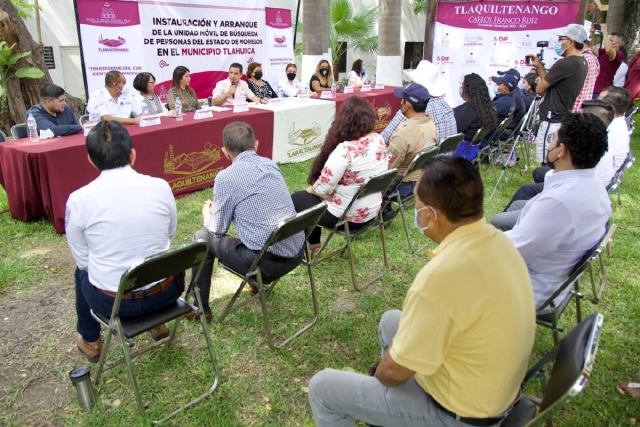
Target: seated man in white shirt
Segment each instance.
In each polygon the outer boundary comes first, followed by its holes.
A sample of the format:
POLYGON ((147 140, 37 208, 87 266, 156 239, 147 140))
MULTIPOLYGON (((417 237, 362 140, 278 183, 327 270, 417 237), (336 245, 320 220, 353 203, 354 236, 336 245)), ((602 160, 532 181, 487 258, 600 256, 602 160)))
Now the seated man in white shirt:
MULTIPOLYGON (((543 191, 528 202, 522 211, 515 227, 506 233, 525 260, 532 280, 537 309, 562 285, 575 265, 605 234, 606 224, 611 214, 611 203, 606 190, 596 176, 595 167, 607 150, 607 131, 603 121, 592 114, 575 114, 571 113, 563 120, 559 129, 554 135, 548 151, 546 161, 555 172, 545 180, 543 191)), ((566 293, 557 296, 556 302, 562 301, 566 293)))
POLYGON ((244 90, 244 92, 246 99, 258 103, 268 103, 269 98, 259 98, 250 90, 247 83, 241 79, 243 71, 242 65, 238 63, 231 63, 229 70, 229 76, 228 78, 218 82, 212 92, 212 99, 211 104, 215 106, 226 105, 232 105, 235 103, 240 102, 241 95, 244 90))
MULTIPOLYGON (((68 244, 77 266, 75 274, 77 327, 76 346, 92 362, 98 361, 102 348, 100 338, 100 324, 90 315, 90 310, 110 317, 121 277, 126 270, 138 261, 168 249, 177 227, 177 214, 175 200, 167 182, 161 179, 139 174, 132 167, 137 157, 129 134, 121 124, 102 120, 88 134, 86 144, 90 163, 101 171, 99 178, 70 194, 66 208, 65 228, 68 244)), ((119 311, 120 317, 143 316, 175 302, 184 289, 184 271, 158 282, 148 285, 123 297, 119 311)), ((152 339, 159 340, 169 335, 166 326, 161 325, 151 331, 152 339)))
POLYGON ((125 124, 138 124, 142 113, 140 104, 135 101, 133 96, 123 89, 126 84, 126 79, 124 75, 116 70, 111 70, 105 76, 105 86, 91 95, 88 101, 87 107, 87 111, 91 112, 97 109, 103 121, 113 121, 125 124))
MULTIPOLYGON (((296 97, 301 92, 305 89, 303 84, 296 78, 297 72, 297 67, 294 63, 289 63, 286 67, 286 76, 279 80, 278 85, 278 90, 282 91, 283 97, 296 97)), ((309 96, 312 97, 316 97, 317 93, 313 91, 310 91, 309 96)))
POLYGON ((630 149, 630 133, 625 116, 625 114, 630 102, 630 92, 626 89, 622 87, 611 86, 604 89, 600 94, 598 98, 611 104, 614 109, 614 118, 608 128, 609 152, 613 155, 614 161, 614 167, 616 172, 625 161, 630 149))

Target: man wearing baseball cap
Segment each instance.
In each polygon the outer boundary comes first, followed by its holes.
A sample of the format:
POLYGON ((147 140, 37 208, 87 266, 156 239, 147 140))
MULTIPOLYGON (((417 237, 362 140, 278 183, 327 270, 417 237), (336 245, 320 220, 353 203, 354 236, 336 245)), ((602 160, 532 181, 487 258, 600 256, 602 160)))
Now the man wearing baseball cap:
MULTIPOLYGON (((430 101, 430 93, 425 87, 417 83, 411 83, 404 88, 395 88, 394 95, 398 98, 402 99, 400 109, 407 120, 401 123, 390 139, 388 149, 389 168, 398 168, 398 174, 402 176, 413 159, 420 153, 437 145, 438 141, 438 132, 430 115, 425 113, 426 108, 430 101)), ((398 189, 402 200, 412 194, 416 182, 420 175, 421 171, 416 171, 404 178, 398 189)), ((383 213, 384 220, 391 220, 397 212, 388 207, 383 213)))
MULTIPOLYGON (((513 120, 507 128, 507 129, 512 130, 516 129, 517 126, 526 113, 527 111, 522 91, 518 89, 519 90, 513 90, 514 108, 513 116, 513 120)), ((511 68, 506 71, 497 71, 498 75, 503 76, 513 76, 516 80, 517 83, 520 83, 521 75, 515 68, 511 68)))
POLYGON ((571 24, 554 33, 559 37, 555 45, 555 54, 561 57, 548 72, 540 60, 536 55, 529 55, 532 59, 532 64, 536 69, 541 80, 536 89, 536 94, 545 95, 539 107, 539 114, 541 121, 536 140, 536 160, 544 164, 552 136, 559 128, 562 121, 572 110, 576 99, 584 84, 588 69, 586 61, 582 55, 583 43, 588 37, 587 31, 582 25, 571 24))
POLYGON ((494 86, 495 96, 492 101, 498 115, 498 121, 501 122, 508 117, 513 117, 515 107, 513 90, 517 88, 517 81, 515 77, 511 75, 504 75, 501 77, 492 77, 492 81, 498 86, 494 86))

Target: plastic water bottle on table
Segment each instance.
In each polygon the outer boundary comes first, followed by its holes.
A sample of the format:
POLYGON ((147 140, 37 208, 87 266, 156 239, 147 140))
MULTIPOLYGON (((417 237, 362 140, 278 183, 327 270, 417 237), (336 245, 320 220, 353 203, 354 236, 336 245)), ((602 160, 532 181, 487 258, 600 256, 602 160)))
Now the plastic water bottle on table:
POLYGON ((27 121, 27 123, 28 135, 31 142, 35 142, 39 141, 39 137, 36 120, 34 118, 32 114, 29 114, 27 121))
POLYGON ((181 121, 183 120, 182 103, 179 97, 176 97, 175 104, 176 115, 176 119, 177 121, 181 121))
POLYGON ((331 87, 331 96, 332 98, 336 98, 336 83, 334 82, 332 82, 331 87))
POLYGON ((143 98, 141 106, 141 115, 144 116, 148 116, 149 114, 149 110, 147 102, 143 98))
POLYGON ((101 122, 101 116, 99 112, 97 107, 95 107, 89 111, 89 122, 94 123, 98 123, 100 120, 101 122))

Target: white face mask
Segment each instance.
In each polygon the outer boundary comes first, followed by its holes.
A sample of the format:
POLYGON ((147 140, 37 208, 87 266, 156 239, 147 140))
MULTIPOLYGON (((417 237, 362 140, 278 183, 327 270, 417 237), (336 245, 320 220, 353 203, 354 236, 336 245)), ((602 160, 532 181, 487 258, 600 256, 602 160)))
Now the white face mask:
POLYGON ((425 206, 417 210, 416 208, 414 211, 414 226, 422 232, 423 232, 429 229, 431 225, 432 220, 429 223, 426 227, 422 227, 419 225, 418 218, 418 213, 423 210, 427 209, 431 209, 432 210, 434 215, 434 220, 438 219, 437 218, 437 213, 433 207, 429 206, 425 206))

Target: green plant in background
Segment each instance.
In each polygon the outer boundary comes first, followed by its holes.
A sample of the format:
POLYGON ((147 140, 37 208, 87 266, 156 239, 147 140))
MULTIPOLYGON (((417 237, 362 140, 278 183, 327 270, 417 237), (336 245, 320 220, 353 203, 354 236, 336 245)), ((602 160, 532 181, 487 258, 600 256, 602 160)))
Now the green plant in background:
POLYGON ((28 3, 24 0, 10 0, 16 8, 19 15, 22 19, 27 19, 32 17, 31 12, 37 8, 42 11, 42 8, 33 4, 28 3))

